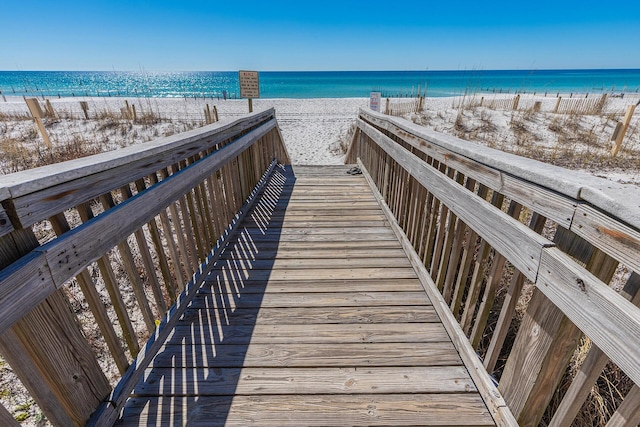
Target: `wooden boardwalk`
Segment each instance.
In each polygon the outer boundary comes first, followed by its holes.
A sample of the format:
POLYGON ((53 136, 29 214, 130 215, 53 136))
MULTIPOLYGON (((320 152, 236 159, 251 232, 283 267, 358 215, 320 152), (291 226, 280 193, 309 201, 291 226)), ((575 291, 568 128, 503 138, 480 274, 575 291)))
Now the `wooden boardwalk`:
POLYGON ((258 425, 262 426, 431 425, 495 425, 399 243, 364 178, 346 174, 348 167, 295 167, 295 178, 290 167, 277 169, 212 274, 132 394, 117 425, 176 426, 258 425))

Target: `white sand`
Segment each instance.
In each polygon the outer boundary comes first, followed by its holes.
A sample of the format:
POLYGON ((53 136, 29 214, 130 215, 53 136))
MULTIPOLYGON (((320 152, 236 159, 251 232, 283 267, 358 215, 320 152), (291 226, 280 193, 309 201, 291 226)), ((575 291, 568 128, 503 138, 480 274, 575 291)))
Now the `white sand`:
MULTIPOLYGON (((554 160, 558 156, 571 157, 570 152, 578 155, 559 164, 576 169, 585 169, 599 176, 607 176, 618 181, 640 183, 640 172, 636 169, 630 170, 624 161, 616 169, 616 161, 607 161, 606 171, 592 166, 594 157, 606 159, 609 148, 609 141, 617 120, 621 120, 627 106, 638 102, 640 94, 627 94, 624 98, 610 97, 604 115, 576 117, 571 123, 567 115, 551 113, 557 101, 555 97, 521 95, 520 107, 531 107, 536 100, 542 102, 541 112, 531 116, 523 111, 513 111, 470 106, 473 102, 478 103, 481 95, 472 97, 428 98, 424 102, 425 110, 421 115, 409 114, 407 118, 440 132, 449 133, 496 148, 527 155, 537 150, 554 160), (561 137, 559 129, 567 129, 578 126, 579 130, 561 137), (586 134, 590 139, 588 143, 584 142, 586 134)), ((96 142, 102 151, 142 142, 204 124, 204 110, 207 103, 212 110, 215 105, 220 118, 240 116, 248 112, 247 100, 140 98, 126 98, 129 103, 136 106, 138 116, 150 112, 166 120, 154 125, 133 125, 120 119, 120 111, 125 105, 125 98, 51 98, 51 105, 60 117, 72 117, 76 120, 53 120, 48 127, 53 142, 64 143, 75 140, 96 142), (85 120, 79 104, 83 100, 89 103, 89 117, 104 116, 101 120, 85 120)), ((341 164, 345 155, 335 151, 340 142, 347 140, 347 132, 354 122, 359 108, 368 106, 368 98, 324 99, 258 99, 253 102, 255 112, 274 107, 284 139, 294 164, 341 164)), ((16 113, 28 118, 28 110, 22 98, 8 97, 6 102, 0 102, 0 141, 11 140, 32 148, 42 144, 32 120, 14 120, 16 113)), ((627 153, 640 158, 639 108, 635 115, 624 144, 627 153)), ((507 99, 512 100, 514 95, 485 95, 484 105, 491 100, 507 99)), ((405 99, 395 99, 392 104, 410 101, 405 99)))

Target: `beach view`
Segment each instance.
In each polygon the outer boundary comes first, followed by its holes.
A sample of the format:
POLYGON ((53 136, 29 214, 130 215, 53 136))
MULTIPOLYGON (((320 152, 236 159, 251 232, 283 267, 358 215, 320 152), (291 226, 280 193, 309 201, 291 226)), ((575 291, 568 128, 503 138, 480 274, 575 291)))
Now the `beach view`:
POLYGON ((0 426, 436 425, 561 426, 640 426, 640 79, 638 6, 630 1, 612 8, 544 2, 531 6, 509 4, 337 3, 309 6, 287 2, 228 4, 116 1, 89 4, 34 2, 35 15, 23 4, 10 0, 0 35, 0 426))

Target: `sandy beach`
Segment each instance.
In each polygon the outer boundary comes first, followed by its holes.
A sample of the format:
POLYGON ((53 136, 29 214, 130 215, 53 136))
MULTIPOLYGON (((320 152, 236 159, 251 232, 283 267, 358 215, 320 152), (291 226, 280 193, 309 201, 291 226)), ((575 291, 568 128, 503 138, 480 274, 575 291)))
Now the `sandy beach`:
MULTIPOLYGON (((609 154, 611 135, 629 105, 639 103, 640 94, 609 96, 601 113, 596 115, 570 114, 553 114, 557 100, 555 94, 547 96, 520 95, 518 111, 507 110, 499 104, 509 104, 515 98, 512 94, 435 98, 425 98, 423 112, 404 114, 405 118, 432 129, 495 148, 581 170, 617 181, 640 184, 640 139, 639 110, 634 116, 624 141, 622 154, 613 159, 609 154), (532 110, 536 102, 540 102, 538 113, 532 110)), ((54 145, 76 144, 89 154, 140 143, 204 125, 206 108, 216 109, 220 119, 237 117, 248 113, 248 101, 193 98, 49 98, 55 117, 43 120, 54 145), (138 121, 128 120, 122 115, 127 103, 136 109, 138 121), (81 107, 81 101, 88 103, 88 121, 81 107)), ((350 132, 359 108, 368 108, 368 98, 320 98, 316 99, 257 99, 253 101, 254 112, 275 107, 279 125, 294 164, 341 164, 344 159, 344 148, 349 144, 350 132)), ((1 170, 6 174, 21 167, 9 164, 12 157, 26 156, 24 150, 40 154, 46 150, 24 100, 19 97, 6 97, 0 104, 0 136, 5 154, 1 170)), ((413 99, 390 99, 390 105, 408 105, 413 99)), ((585 96, 572 95, 576 102, 585 96)), ((43 110, 47 103, 40 99, 43 110)), ((591 95, 592 100, 602 95, 591 95)), ((30 163, 22 157, 21 163, 30 163)))

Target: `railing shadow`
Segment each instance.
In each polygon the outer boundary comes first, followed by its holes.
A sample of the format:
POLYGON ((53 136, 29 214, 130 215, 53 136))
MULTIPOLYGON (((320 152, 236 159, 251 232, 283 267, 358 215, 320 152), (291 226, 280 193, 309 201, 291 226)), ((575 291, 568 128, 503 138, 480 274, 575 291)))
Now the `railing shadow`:
POLYGON ((295 178, 290 166, 279 166, 274 171, 251 210, 221 256, 216 265, 163 347, 158 353, 139 384, 135 388, 123 411, 123 415, 116 425, 143 425, 147 426, 205 424, 209 426, 223 426, 227 419, 256 324, 261 304, 274 262, 282 230, 282 223, 278 213, 286 210, 295 178), (204 395, 207 402, 205 407, 199 401, 204 395))

